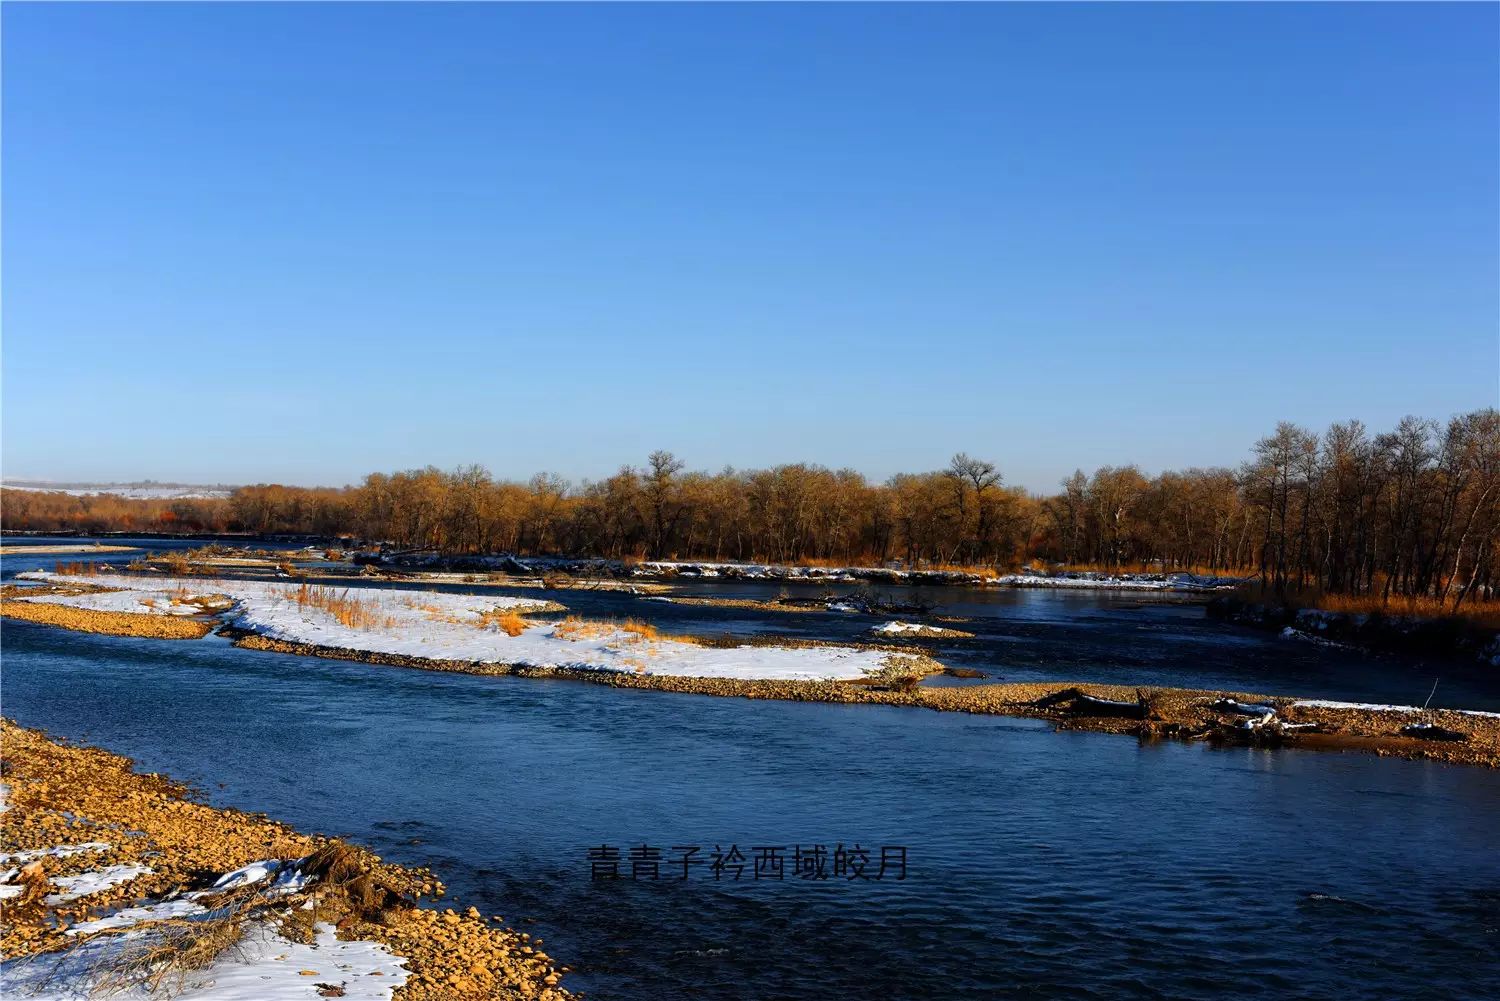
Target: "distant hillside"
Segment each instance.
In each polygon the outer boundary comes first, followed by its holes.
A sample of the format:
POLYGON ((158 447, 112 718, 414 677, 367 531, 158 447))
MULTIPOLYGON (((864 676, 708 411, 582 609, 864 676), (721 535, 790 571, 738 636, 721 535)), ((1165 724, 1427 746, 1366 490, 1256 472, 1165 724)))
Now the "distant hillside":
POLYGON ((109 494, 135 500, 158 499, 219 499, 229 497, 236 487, 222 484, 212 485, 165 483, 149 480, 129 483, 58 482, 35 480, 4 480, 0 485, 7 489, 47 492, 60 492, 76 496, 109 494))

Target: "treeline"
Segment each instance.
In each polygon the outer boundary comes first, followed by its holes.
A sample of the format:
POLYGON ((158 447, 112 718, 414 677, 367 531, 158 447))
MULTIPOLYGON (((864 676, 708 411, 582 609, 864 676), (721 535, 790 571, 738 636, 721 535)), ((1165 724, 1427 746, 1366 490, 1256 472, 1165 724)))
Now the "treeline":
POLYGON ((653 453, 642 468, 626 467, 607 479, 575 485, 547 473, 523 483, 495 479, 481 466, 371 474, 356 488, 314 489, 268 485, 239 488, 226 500, 138 500, 5 490, 3 527, 22 530, 224 532, 334 536, 456 553, 561 553, 618 558, 667 558, 851 564, 901 561, 907 565, 1014 568, 1040 561, 1078 566, 1258 571, 1274 589, 1437 596, 1458 604, 1493 594, 1495 549, 1500 542, 1500 413, 1489 408, 1456 418, 1445 424, 1409 417, 1390 433, 1371 434, 1358 421, 1335 425, 1320 435, 1286 423, 1259 442, 1241 467, 1172 471, 1149 478, 1132 464, 1073 473, 1054 495, 1040 496, 1006 485, 994 463, 959 454, 941 471, 897 475, 877 485, 853 470, 794 464, 752 471, 693 472, 668 452, 653 453))

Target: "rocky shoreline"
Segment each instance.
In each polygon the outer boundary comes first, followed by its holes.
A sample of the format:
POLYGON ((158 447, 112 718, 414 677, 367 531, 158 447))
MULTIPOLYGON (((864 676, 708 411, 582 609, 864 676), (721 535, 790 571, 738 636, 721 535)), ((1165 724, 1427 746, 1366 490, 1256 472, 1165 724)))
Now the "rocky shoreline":
POLYGON ((274 944, 253 971, 267 984, 261 997, 281 997, 274 985, 290 983, 300 997, 312 986, 324 997, 370 996, 369 981, 354 983, 355 976, 381 976, 379 995, 401 1001, 451 1001, 498 998, 507 1001, 563 1001, 571 995, 559 986, 563 971, 530 938, 474 910, 437 909, 430 904, 444 889, 432 872, 393 865, 357 845, 295 831, 264 816, 206 806, 166 776, 134 772, 131 760, 104 750, 65 743, 0 719, 5 756, 6 811, 1 816, 0 890, 7 899, 0 947, 8 990, 18 991, 38 979, 53 993, 153 986, 167 989, 243 977, 261 942, 274 944))

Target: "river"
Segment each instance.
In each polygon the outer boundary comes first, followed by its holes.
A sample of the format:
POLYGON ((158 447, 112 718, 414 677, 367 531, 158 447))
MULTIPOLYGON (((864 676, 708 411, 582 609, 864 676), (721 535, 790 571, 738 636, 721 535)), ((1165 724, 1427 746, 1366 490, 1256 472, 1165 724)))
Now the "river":
MULTIPOLYGON (((1356 755, 1228 749, 1064 731, 1033 721, 894 708, 719 699, 546 680, 445 674, 240 650, 221 639, 158 641, 89 635, 8 620, 3 629, 3 711, 17 721, 134 756, 140 767, 193 782, 215 804, 265 812, 302 829, 352 837, 398 862, 434 867, 457 903, 504 915, 572 969, 564 983, 600 999, 940 997, 1112 998, 1497 996, 1500 992, 1500 771, 1356 755), (855 845, 891 859, 883 879, 797 878, 792 847, 855 845), (783 878, 753 878, 756 848, 786 846, 783 878), (631 847, 662 848, 658 879, 630 878, 631 847), (594 880, 589 851, 619 850, 621 880, 594 880), (708 864, 735 845, 748 860, 741 880, 708 864), (685 880, 673 845, 701 848, 685 880)), ((952 611, 984 623, 944 658, 1011 679, 1061 677, 1386 699, 1423 682, 1429 668, 1280 640, 1206 620, 1196 603, 1137 596, 1011 592, 952 596, 952 611)), ((859 628, 837 615, 767 615, 636 602, 636 611, 714 621, 726 631, 777 629, 829 635, 859 628)), ((1481 677, 1440 686, 1462 702, 1497 705, 1481 677)), ((631 600, 597 593, 562 598, 569 604, 631 600)), ((700 585, 739 595, 757 585, 700 585)))

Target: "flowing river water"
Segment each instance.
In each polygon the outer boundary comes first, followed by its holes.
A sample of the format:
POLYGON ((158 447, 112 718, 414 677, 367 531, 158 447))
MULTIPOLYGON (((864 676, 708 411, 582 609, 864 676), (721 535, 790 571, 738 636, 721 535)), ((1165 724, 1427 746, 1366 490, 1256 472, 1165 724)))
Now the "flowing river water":
MULTIPOLYGON (((1062 731, 1034 721, 894 708, 719 699, 551 680, 455 675, 241 650, 220 639, 161 641, 88 635, 8 620, 3 629, 3 713, 23 723, 133 756, 141 767, 193 782, 212 803, 263 812, 303 829, 348 836, 401 863, 433 866, 457 903, 504 915, 573 969, 565 983, 600 999, 940 997, 1112 998, 1500 996, 1500 771, 1357 755, 1229 749, 1062 731), (858 843, 878 861, 881 846, 906 848, 905 877, 802 879, 792 873, 792 847, 858 843), (662 848, 661 879, 630 878, 629 850, 642 844, 662 848), (787 846, 784 878, 753 878, 755 847, 787 846), (736 844, 748 860, 742 879, 714 879, 708 861, 736 844), (622 880, 593 880, 589 850, 619 849, 622 880), (703 863, 682 880, 673 846, 700 846, 703 863)), ((1379 658, 1289 641, 1206 620, 1199 602, 1136 595, 957 591, 933 596, 979 636, 934 647, 941 659, 1010 680, 1053 679, 1174 684, 1377 701, 1421 702, 1438 670, 1445 704, 1500 709, 1500 691, 1479 672, 1379 658)), ((871 620, 670 605, 597 592, 561 596, 582 614, 631 614, 684 630, 854 636, 871 620)), ((761 584, 697 584, 698 589, 737 596, 768 593, 761 584)), ((6 558, 5 577, 53 558, 6 558)))

